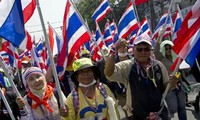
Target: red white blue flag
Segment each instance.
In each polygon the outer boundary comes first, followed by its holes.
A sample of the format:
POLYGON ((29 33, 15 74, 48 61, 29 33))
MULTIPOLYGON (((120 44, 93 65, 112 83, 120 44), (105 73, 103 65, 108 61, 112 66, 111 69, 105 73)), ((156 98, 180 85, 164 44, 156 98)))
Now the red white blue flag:
POLYGON ((82 22, 78 14, 70 1, 71 0, 67 0, 66 7, 64 15, 63 26, 63 37, 64 37, 63 41, 63 45, 61 49, 61 52, 58 58, 57 67, 58 76, 60 77, 64 74, 66 66, 72 64, 75 54, 79 49, 82 45, 90 40, 90 36, 86 27, 82 22))
POLYGON ((184 46, 180 52, 179 55, 181 58, 185 59, 185 60, 188 64, 192 66, 194 64, 196 56, 197 56, 200 50, 200 46, 199 48, 200 42, 200 27, 197 32, 195 34, 184 46))
POLYGON ((153 33, 152 39, 156 39, 158 37, 158 33, 163 26, 163 25, 167 25, 165 26, 166 28, 166 30, 163 36, 163 37, 167 37, 167 36, 171 35, 172 31, 171 27, 172 29, 172 20, 170 15, 166 12, 160 19, 156 27, 155 28, 154 35, 153 33), (167 18, 167 23, 165 23, 165 22, 167 18))
POLYGON ((6 61, 6 63, 13 67, 18 67, 19 63, 20 65, 18 51, 17 50, 11 43, 4 39, 2 39, 2 44, 1 48, 2 46, 2 51, 5 51, 7 53, 8 57, 8 61, 6 61))
POLYGON ((49 37, 49 40, 51 52, 52 52, 53 56, 57 54, 60 54, 61 48, 63 44, 63 40, 61 40, 61 39, 53 28, 49 25, 49 35, 48 33, 49 37))
POLYGON ((100 22, 104 17, 105 19, 106 14, 110 12, 111 10, 108 0, 103 0, 100 5, 99 5, 95 11, 92 16, 92 19, 98 22, 100 22))
POLYGON ((119 38, 126 38, 130 35, 132 31, 136 30, 138 28, 138 24, 135 14, 133 7, 133 6, 132 2, 130 2, 122 16, 119 21, 118 26, 119 38))
POLYGON ((176 33, 181 27, 181 26, 183 19, 181 14, 182 13, 178 11, 180 10, 176 10, 175 17, 174 25, 173 32, 172 41, 177 37, 176 34, 176 33))
MULTIPOLYGON (((196 2, 189 12, 186 16, 181 25, 181 27, 177 32, 177 36, 174 40, 173 42, 174 44, 173 49, 179 57, 180 58, 184 59, 188 64, 192 66, 194 62, 196 57, 198 54, 200 50, 199 43, 200 45, 200 0, 197 0, 196 2)), ((173 70, 177 64, 177 62, 173 62, 175 63, 171 66, 171 70, 173 70)))
POLYGON ((184 46, 195 34, 199 29, 200 27, 200 0, 197 0, 196 2, 184 19, 182 24, 180 30, 177 31, 177 37, 174 39, 173 44, 174 42, 174 46, 173 48, 176 53, 179 54, 179 53, 184 46))
POLYGON ((148 22, 146 18, 146 16, 141 23, 141 26, 138 32, 138 36, 140 36, 142 34, 146 34, 151 35, 151 31, 149 25, 148 26, 148 22))

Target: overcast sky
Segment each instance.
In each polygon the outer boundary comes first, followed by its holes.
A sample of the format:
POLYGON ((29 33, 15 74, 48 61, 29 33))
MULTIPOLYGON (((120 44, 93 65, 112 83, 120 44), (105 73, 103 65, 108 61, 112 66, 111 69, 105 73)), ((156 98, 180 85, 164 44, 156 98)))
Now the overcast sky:
MULTIPOLYGON (((48 21, 58 33, 59 34, 61 34, 61 29, 58 27, 62 26, 63 17, 66 3, 66 0, 39 0, 41 9, 42 11, 43 17, 45 24, 47 24, 48 21)), ((26 24, 25 26, 28 31, 30 32, 31 36, 33 36, 35 35, 36 40, 37 40, 42 37, 43 34, 41 24, 39 17, 37 7, 33 15, 30 19, 26 24)), ((48 27, 46 26, 46 30, 48 27)))

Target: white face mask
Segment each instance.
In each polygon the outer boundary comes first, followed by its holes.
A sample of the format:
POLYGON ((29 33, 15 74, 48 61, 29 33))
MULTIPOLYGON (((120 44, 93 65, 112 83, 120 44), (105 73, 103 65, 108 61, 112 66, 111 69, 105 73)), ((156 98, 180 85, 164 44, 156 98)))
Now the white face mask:
POLYGON ((85 88, 93 85, 97 82, 96 81, 94 78, 93 80, 90 84, 84 85, 86 84, 79 83, 79 86, 84 87, 85 87, 85 88))
POLYGON ((123 53, 118 52, 118 56, 121 57, 126 57, 127 56, 127 52, 123 53))

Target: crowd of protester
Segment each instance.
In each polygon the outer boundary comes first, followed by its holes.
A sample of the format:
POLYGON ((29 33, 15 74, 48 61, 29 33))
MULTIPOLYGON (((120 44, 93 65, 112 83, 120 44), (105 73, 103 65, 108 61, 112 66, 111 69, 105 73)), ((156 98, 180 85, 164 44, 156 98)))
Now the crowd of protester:
MULTIPOLYGON (((39 67, 33 67, 29 58, 24 56, 22 59, 22 68, 17 76, 15 72, 13 79, 16 86, 21 95, 20 97, 16 95, 8 79, 5 75, 3 69, 0 69, 0 73, 3 77, 3 81, 0 81, 0 86, 4 93, 12 111, 15 119, 28 120, 101 120, 161 120, 159 119, 167 120, 171 119, 175 113, 178 113, 178 118, 181 120, 187 120, 186 108, 187 102, 187 93, 190 93, 185 89, 190 87, 190 83, 187 79, 188 74, 192 75, 196 78, 196 82, 200 82, 198 77, 199 71, 198 65, 199 57, 194 66, 183 69, 179 69, 176 73, 181 73, 179 76, 174 74, 170 71, 170 67, 174 62, 176 55, 172 50, 173 44, 170 40, 163 39, 159 36, 155 43, 154 47, 149 36, 144 34, 136 38, 132 46, 130 47, 125 39, 120 39, 110 48, 104 46, 101 53, 102 59, 96 62, 92 61, 90 53, 86 50, 82 51, 81 57, 73 62, 72 66, 73 70, 72 71, 66 70, 64 76, 60 82, 62 98, 59 98, 58 91, 55 86, 55 80, 53 75, 51 65, 48 69, 46 75, 39 67), (164 102, 162 101, 164 92, 169 84, 170 87, 164 102), (64 100, 64 106, 61 106, 60 99, 64 100)), ((11 119, 2 99, 0 99, 0 116, 1 120, 6 120, 11 119)), ((198 103, 194 103, 196 112, 199 112, 198 103)), ((54 55, 54 61, 56 64, 58 55, 54 55)), ((162 36, 162 32, 158 34, 162 36)))

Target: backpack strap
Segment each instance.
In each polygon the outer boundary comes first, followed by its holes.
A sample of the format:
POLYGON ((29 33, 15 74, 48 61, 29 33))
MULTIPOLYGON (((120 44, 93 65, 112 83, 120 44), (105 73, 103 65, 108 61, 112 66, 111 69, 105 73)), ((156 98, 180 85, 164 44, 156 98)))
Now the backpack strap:
POLYGON ((107 94, 105 86, 104 87, 103 83, 98 82, 97 85, 96 85, 100 92, 103 96, 105 98, 107 98, 108 95, 107 94))

